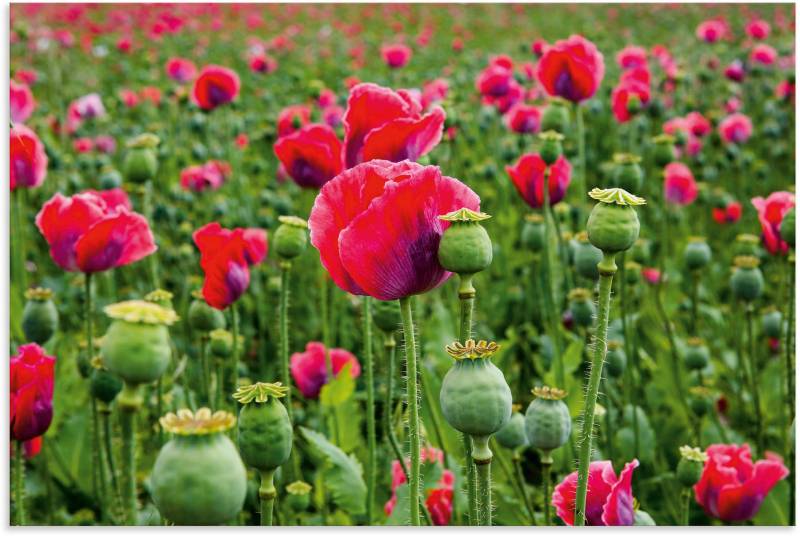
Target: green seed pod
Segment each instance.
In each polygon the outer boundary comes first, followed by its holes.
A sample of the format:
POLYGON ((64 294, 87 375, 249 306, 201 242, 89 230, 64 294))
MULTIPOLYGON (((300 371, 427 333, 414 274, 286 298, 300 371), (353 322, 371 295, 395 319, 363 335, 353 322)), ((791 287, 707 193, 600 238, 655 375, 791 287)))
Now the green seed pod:
POLYGON ((295 481, 286 486, 286 493, 285 500, 289 508, 295 512, 302 512, 308 509, 310 502, 310 493, 312 489, 311 485, 303 481, 295 481))
POLYGON ((762 316, 762 328, 766 337, 778 338, 782 336, 783 328, 782 315, 775 307, 771 307, 765 311, 762 316))
POLYGON ((534 388, 533 393, 536 397, 527 408, 525 415, 525 426, 529 444, 535 448, 548 452, 564 445, 568 441, 572 428, 572 423, 567 405, 562 400, 567 394, 562 390, 545 386, 534 388))
POLYGON ((50 340, 58 328, 59 322, 59 315, 52 299, 52 290, 44 288, 31 288, 24 293, 27 300, 23 310, 22 321, 22 328, 27 341, 43 345, 50 340))
POLYGON ((439 217, 440 220, 451 222, 450 226, 445 230, 439 245, 438 254, 439 263, 447 270, 462 275, 470 275, 485 270, 491 264, 493 255, 492 243, 487 232, 480 222, 491 217, 487 214, 476 212, 466 208, 462 208, 439 217))
POLYGON ((509 421, 495 435, 497 442, 506 449, 514 450, 526 446, 529 442, 525 430, 525 417, 520 413, 514 410, 509 421))
POLYGON ((156 148, 160 141, 158 137, 152 134, 145 133, 129 141, 127 145, 129 149, 123 163, 123 170, 126 180, 137 183, 143 183, 149 180, 155 179, 158 169, 158 157, 156 148))
POLYGON ((697 447, 692 448, 687 445, 680 447, 681 458, 676 469, 676 475, 679 482, 686 488, 691 488, 700 480, 705 462, 707 459, 707 455, 697 447))
POLYGON ((119 377, 103 368, 99 358, 94 358, 92 363, 93 367, 90 380, 90 390, 93 397, 107 404, 112 403, 123 387, 123 382, 119 377))
POLYGON ((697 417, 701 417, 707 414, 711 409, 712 404, 710 391, 707 388, 699 386, 689 388, 689 406, 692 411, 697 417))
POLYGON ((473 459, 478 460, 491 459, 491 452, 488 448, 488 438, 498 431, 507 423, 511 416, 512 395, 501 370, 494 365, 489 358, 498 348, 497 344, 484 341, 476 342, 470 339, 465 346, 457 342, 447 346, 447 351, 456 361, 447 373, 442 383, 440 394, 440 403, 443 415, 449 424, 457 430, 470 436, 473 441, 473 459))
POLYGON ((655 522, 650 515, 645 511, 639 509, 634 512, 634 526, 656 526, 655 522))
POLYGON ((278 220, 281 224, 278 228, 273 236, 273 244, 278 255, 285 260, 290 260, 302 254, 306 247, 308 242, 308 225, 306 221, 300 218, 293 216, 279 216, 278 220))
POLYGON ((608 342, 606 360, 604 371, 605 370, 610 378, 621 378, 624 372, 627 362, 627 358, 622 345, 619 341, 613 340, 608 342))
POLYGON ((764 279, 762 273, 758 267, 759 263, 757 257, 747 256, 737 256, 734 260, 735 267, 732 275, 730 281, 734 296, 739 300, 746 302, 751 302, 757 299, 762 295, 764 286, 764 279))
POLYGON ((703 237, 690 237, 684 251, 684 261, 687 268, 692 271, 701 269, 708 265, 712 257, 712 253, 710 248, 703 237))
POLYGON ((602 251, 597 248, 590 243, 586 232, 581 232, 575 236, 574 263, 577 272, 580 276, 590 280, 595 281, 599 278, 599 272, 597 266, 602 259, 602 251))
POLYGON ((569 309, 576 324, 581 327, 587 328, 592 325, 596 313, 596 309, 591 291, 584 288, 575 288, 568 294, 569 309))
POLYGON ((207 304, 199 291, 192 292, 194 299, 189 306, 187 315, 190 326, 194 330, 205 332, 209 332, 217 329, 224 328, 226 324, 224 315, 221 311, 214 308, 207 304))
POLYGON ((563 153, 562 141, 565 137, 552 129, 539 133, 539 139, 541 140, 540 155, 543 161, 549 166, 553 165, 563 153))
POLYGON ((211 352, 215 357, 222 358, 228 357, 232 354, 233 346, 233 335, 228 331, 224 329, 215 329, 209 333, 209 347, 211 352))
POLYGON ((531 251, 537 253, 543 250, 545 243, 545 230, 543 217, 539 214, 532 213, 525 216, 525 223, 522 229, 521 239, 522 245, 531 251))
POLYGON ((755 257, 759 255, 760 245, 761 241, 759 237, 751 234, 744 233, 736 236, 733 252, 735 256, 753 256, 755 257))
POLYGON ((399 300, 388 301, 374 300, 372 306, 372 317, 375 324, 379 329, 385 333, 393 333, 399 329, 402 321, 399 304, 399 300))
POLYGON ((101 190, 107 190, 117 188, 122 185, 122 176, 116 169, 110 168, 103 171, 99 178, 99 182, 101 190))
POLYGON ((641 265, 648 265, 652 254, 651 241, 643 238, 640 238, 635 241, 633 246, 631 249, 632 260, 641 265))
POLYGON ((782 240, 788 243, 790 247, 794 248, 795 244, 795 207, 792 207, 784 216, 780 226, 780 233, 782 240))
POLYGON ((655 162, 658 166, 663 167, 675 160, 675 150, 674 148, 676 140, 672 135, 663 134, 653 138, 653 155, 655 162))
POLYGON ((710 356, 709 351, 702 338, 692 337, 687 340, 687 347, 684 356, 684 360, 688 368, 692 370, 702 370, 706 368, 710 361, 710 356))
POLYGON ((601 190, 596 188, 588 195, 599 202, 592 209, 587 222, 587 229, 590 242, 596 247, 606 253, 612 254, 627 250, 632 246, 638 237, 640 228, 639 220, 634 206, 646 204, 644 199, 635 196, 622 189, 616 188, 601 190))
POLYGON ((154 465, 151 476, 152 498, 163 517, 178 525, 220 525, 232 520, 240 513, 246 497, 247 487, 246 469, 234 444, 224 433, 233 426, 235 419, 231 413, 220 411, 213 414, 208 408, 201 408, 194 414, 188 409, 179 410, 177 415, 170 413, 160 419, 162 427, 175 436, 161 448, 154 465))
POLYGON ((625 263, 625 274, 626 284, 631 285, 635 285, 639 283, 641 278, 641 274, 642 266, 638 263, 633 261, 629 261, 625 263))
POLYGON ((280 382, 274 383, 258 383, 241 388, 232 396, 243 405, 238 419, 239 449, 245 464, 261 471, 273 471, 289 459, 292 447, 293 432, 287 411, 280 399, 285 396, 289 388, 282 386, 280 382))
POLYGON ((615 164, 612 176, 613 185, 628 191, 640 191, 643 183, 644 173, 640 165, 641 158, 635 155, 628 153, 620 153, 613 156, 615 164))
POLYGON ((126 382, 134 385, 153 382, 161 376, 169 364, 171 353, 168 326, 173 324, 178 318, 174 311, 143 301, 133 300, 106 306, 104 311, 113 320, 102 341, 101 356, 105 367, 122 378, 126 382))
POLYGON ((555 98, 550 100, 542 115, 541 122, 541 127, 542 131, 555 131, 564 134, 567 130, 570 123, 569 112, 565 101, 559 98, 555 98))

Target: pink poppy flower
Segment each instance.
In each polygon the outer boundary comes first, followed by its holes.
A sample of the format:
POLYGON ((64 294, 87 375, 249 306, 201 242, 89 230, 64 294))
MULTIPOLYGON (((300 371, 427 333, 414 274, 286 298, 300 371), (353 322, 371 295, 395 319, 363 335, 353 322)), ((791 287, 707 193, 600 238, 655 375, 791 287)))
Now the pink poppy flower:
POLYGON ((788 244, 780 238, 780 226, 786 213, 795 205, 795 194, 785 191, 778 191, 770 194, 766 199, 762 197, 756 197, 751 200, 752 205, 756 208, 762 229, 762 237, 765 248, 772 254, 785 254, 788 250, 788 244))
POLYGON ((32 114, 36 106, 36 102, 32 92, 26 83, 17 83, 12 78, 9 82, 10 86, 10 115, 12 123, 24 123, 32 114))
POLYGON ((664 192, 665 200, 669 203, 682 206, 690 204, 695 200, 698 194, 697 184, 691 171, 685 164, 678 162, 672 162, 665 167, 664 172, 664 192))
POLYGON ((740 113, 735 113, 722 120, 718 126, 719 133, 724 142, 729 143, 734 143, 738 144, 746 142, 752 134, 753 125, 749 117, 740 113))
MULTIPOLYGON (((322 388, 329 380, 327 373, 326 356, 325 346, 319 342, 309 342, 306 346, 305 352, 294 353, 290 359, 290 368, 293 380, 304 397, 310 399, 317 398, 322 388)), ((331 348, 328 353, 333 375, 337 376, 346 365, 350 364, 350 376, 354 378, 360 377, 361 369, 358 360, 352 353, 340 348, 331 348)))
MULTIPOLYGON (((632 475, 634 470, 640 463, 635 459, 626 464, 618 479, 610 461, 595 461, 589 465, 588 490, 586 501, 586 524, 590 526, 631 526, 634 522, 634 513, 632 487, 632 475)), ((570 526, 574 526, 575 503, 578 476, 577 471, 567 476, 553 491, 552 503, 559 518, 570 526)))

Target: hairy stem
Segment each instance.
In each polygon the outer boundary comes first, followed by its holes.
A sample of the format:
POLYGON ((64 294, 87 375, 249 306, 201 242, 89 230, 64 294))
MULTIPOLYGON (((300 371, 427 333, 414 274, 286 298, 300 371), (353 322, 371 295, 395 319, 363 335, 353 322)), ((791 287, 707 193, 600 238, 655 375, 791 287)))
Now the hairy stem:
POLYGON ((544 526, 551 526, 551 512, 550 514, 551 507, 550 488, 551 470, 553 462, 552 458, 549 453, 543 453, 541 458, 542 476, 543 501, 545 521, 544 526))
POLYGON ((277 494, 274 484, 274 470, 260 471, 261 481, 258 493, 259 494, 261 513, 261 526, 271 526, 272 524, 274 502, 277 494))
POLYGON ((363 358, 365 365, 365 377, 367 392, 367 439, 368 455, 366 471, 367 487, 367 522, 372 523, 372 518, 375 489, 376 441, 375 408, 374 379, 372 348, 372 335, 371 300, 370 296, 363 296, 363 331, 364 343, 363 358))
POLYGON ((281 379, 284 385, 290 389, 286 392, 285 403, 288 415, 291 422, 293 421, 291 379, 289 368, 289 349, 288 314, 289 280, 291 266, 291 262, 285 260, 281 262, 281 280, 279 306, 279 324, 281 375, 281 379))
POLYGON ((480 460, 475 459, 474 462, 478 485, 478 493, 480 498, 479 503, 479 518, 481 526, 492 526, 492 510, 491 487, 491 458, 480 460))
MULTIPOLYGON (((472 324, 475 296, 476 292, 472 284, 472 274, 466 275, 460 275, 460 284, 458 293, 460 305, 460 323, 459 340, 463 344, 472 337, 472 324)), ((474 465, 471 461, 472 457, 472 443, 468 435, 461 433, 462 442, 464 449, 467 483, 468 505, 468 520, 470 527, 479 524, 475 514, 478 510, 477 499, 477 485, 474 465)))
POLYGON ((410 466, 409 485, 410 499, 409 503, 410 511, 410 522, 412 526, 420 526, 420 520, 419 504, 420 498, 420 447, 419 424, 418 394, 416 345, 415 338, 411 304, 411 297, 400 298, 401 313, 403 326, 407 377, 408 431, 410 450, 410 466))

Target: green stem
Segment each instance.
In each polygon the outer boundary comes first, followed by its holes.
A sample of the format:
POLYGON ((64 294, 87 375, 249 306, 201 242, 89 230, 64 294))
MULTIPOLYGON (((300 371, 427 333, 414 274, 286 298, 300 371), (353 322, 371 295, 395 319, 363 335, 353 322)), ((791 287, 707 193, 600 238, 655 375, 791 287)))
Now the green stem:
POLYGON ((541 463, 542 471, 543 493, 543 501, 545 521, 544 526, 551 526, 551 506, 550 489, 551 469, 553 461, 549 453, 542 453, 541 463))
POLYGON ((291 422, 294 422, 293 418, 292 403, 291 378, 289 370, 289 342, 288 319, 289 281, 291 262, 285 260, 281 262, 281 281, 279 307, 279 325, 281 372, 281 377, 284 385, 290 389, 286 392, 285 402, 286 408, 291 422))
POLYGON ((411 305, 411 297, 402 297, 400 301, 404 338, 407 377, 408 433, 410 448, 410 466, 409 485, 410 499, 409 503, 410 511, 410 521, 412 526, 420 526, 419 506, 420 496, 420 447, 419 422, 416 345, 411 305))
POLYGON ((232 353, 230 378, 226 384, 225 387, 224 395, 226 399, 230 399, 230 395, 238 388, 239 380, 239 324, 236 304, 234 301, 231 305, 232 332, 233 338, 232 353))
MULTIPOLYGON (((99 422, 95 397, 91 394, 90 382, 88 383, 91 408, 90 435, 92 443, 92 491, 95 499, 98 503, 101 515, 101 519, 105 520, 104 495, 101 491, 101 464, 99 461, 99 454, 101 447, 99 429, 99 422)), ((92 273, 85 273, 84 280, 85 314, 85 324, 88 360, 90 364, 95 353, 93 338, 93 304, 92 281, 92 273)))
POLYGON ((689 516, 691 504, 692 493, 690 489, 684 489, 681 494, 682 496, 681 526, 689 526, 689 516))
POLYGON ((367 402, 367 427, 368 455, 366 471, 367 487, 367 521, 371 525, 375 490, 376 439, 374 378, 372 350, 371 309, 370 296, 363 296, 363 334, 364 340, 363 361, 365 365, 365 374, 367 402))
MULTIPOLYGON (((460 307, 460 324, 459 339, 462 344, 472 337, 472 324, 475 296, 476 292, 472 284, 473 274, 464 274, 460 276, 460 284, 458 292, 460 307)), ((464 449, 466 469, 468 498, 468 521, 470 526, 476 526, 478 522, 474 515, 477 510, 477 485, 474 465, 470 461, 472 457, 472 443, 468 435, 462 433, 461 436, 464 449)))
POLYGON ((753 333, 753 306, 749 303, 746 307, 746 313, 747 333, 749 349, 748 350, 749 366, 751 373, 751 385, 754 415, 756 424, 756 435, 758 452, 763 455, 764 451, 764 442, 760 398, 760 392, 757 379, 757 371, 755 339, 753 333))
MULTIPOLYGON (((143 186, 143 212, 146 219, 152 223, 152 190, 153 188, 151 180, 147 180, 143 186)), ((156 257, 154 254, 148 256, 147 263, 152 288, 155 289, 159 288, 158 281, 158 269, 156 261, 156 257)))
POLYGON ((634 437, 634 457, 639 458, 639 431, 638 420, 635 409, 633 406, 634 394, 636 392, 635 383, 634 368, 638 368, 631 347, 631 334, 629 330, 627 308, 626 287, 627 283, 626 274, 626 252, 622 251, 620 259, 621 269, 621 277, 619 278, 620 294, 620 312, 622 324, 625 354, 626 354, 628 361, 625 371, 625 403, 623 406, 623 415, 624 417, 625 408, 630 405, 632 410, 632 421, 634 437))
POLYGON ((99 419, 99 415, 96 398, 92 396, 91 402, 93 429, 93 435, 94 443, 92 451, 92 463, 97 466, 97 473, 99 488, 99 493, 97 497, 102 522, 106 523, 108 519, 108 515, 106 507, 106 501, 107 493, 106 486, 105 463, 103 459, 102 440, 99 419))
POLYGON ((120 412, 120 424, 122 439, 122 489, 124 520, 126 525, 135 525, 137 509, 136 488, 135 438, 136 432, 136 415, 143 402, 137 386, 125 383, 122 391, 118 396, 117 402, 120 412))
POLYGON ((550 208, 549 185, 550 168, 546 167, 544 172, 543 185, 543 221, 545 241, 545 249, 542 256, 542 265, 545 284, 544 293, 546 308, 546 315, 554 351, 555 363, 555 373, 557 385, 565 385, 565 375, 558 322, 558 312, 557 301, 553 295, 551 257, 552 253, 551 244, 550 218, 551 214, 550 208))
POLYGON ((491 486, 491 458, 488 459, 474 459, 475 470, 477 476, 479 500, 479 509, 478 518, 481 526, 492 526, 492 509, 491 486))
POLYGON ((660 279, 654 291, 656 308, 667 336, 672 361, 671 366, 676 392, 678 399, 681 403, 688 420, 692 421, 692 416, 687 403, 683 384, 681 362, 677 347, 671 322, 663 305, 662 292, 664 285, 664 270, 662 267, 660 279))
POLYGON ((16 518, 15 523, 18 526, 23 526, 26 524, 24 499, 24 446, 22 441, 16 441, 14 452, 14 498, 16 518))
POLYGON ((213 401, 213 395, 211 387, 211 375, 207 348, 209 336, 205 333, 203 333, 200 338, 200 355, 201 369, 202 395, 205 399, 205 403, 210 407, 212 407, 213 401))
POLYGON ((695 270, 691 275, 692 280, 691 289, 691 318, 690 333, 694 334, 696 335, 699 331, 697 326, 698 314, 698 292, 700 276, 699 272, 695 270))
POLYGON ((19 289, 22 299, 27 286, 27 274, 25 268, 26 246, 25 242, 24 207, 23 197, 25 188, 19 187, 13 191, 14 222, 15 226, 13 235, 16 245, 14 259, 15 261, 14 266, 19 283, 19 289))
POLYGON ((264 470, 260 472, 261 480, 258 494, 259 494, 261 513, 261 526, 272 526, 273 508, 277 492, 274 483, 274 470, 264 470))
POLYGON ((580 172, 576 190, 579 192, 587 192, 586 179, 585 134, 584 122, 582 110, 579 104, 575 104, 578 145, 578 160, 580 164, 580 172))
MULTIPOLYGON (((788 310, 784 316, 787 320, 785 331, 784 353, 785 357, 786 401, 788 408, 787 422, 782 424, 784 430, 794 424, 795 396, 794 377, 795 373, 794 366, 794 353, 792 347, 792 340, 795 327, 794 322, 795 283, 793 266, 787 255, 787 274, 789 289, 789 298, 786 305, 788 310)), ((790 476, 790 516, 789 523, 792 527, 795 522, 795 490, 794 479, 795 462, 793 441, 787 439, 790 434, 785 434, 787 438, 786 445, 786 458, 789 462, 790 476)))
POLYGON ((582 424, 579 439, 579 465, 575 509, 575 526, 585 526, 585 509, 588 484, 588 476, 592 445, 592 434, 594 422, 594 414, 602 373, 602 369, 607 349, 607 334, 612 282, 617 269, 614 259, 614 254, 604 252, 602 261, 597 265, 600 273, 597 325, 594 336, 594 345, 590 376, 586 392, 582 417, 582 424))
POLYGON ((105 457, 107 462, 111 480, 112 489, 117 505, 120 501, 120 490, 114 458, 112 443, 112 439, 110 417, 110 409, 106 406, 100 409, 101 419, 103 425, 104 435, 104 439, 105 457))
POLYGON ((518 488, 526 508, 529 514, 532 524, 535 524, 535 519, 534 508, 525 488, 525 482, 522 470, 521 457, 517 452, 514 452, 512 459, 512 463, 514 467, 514 473, 518 488))

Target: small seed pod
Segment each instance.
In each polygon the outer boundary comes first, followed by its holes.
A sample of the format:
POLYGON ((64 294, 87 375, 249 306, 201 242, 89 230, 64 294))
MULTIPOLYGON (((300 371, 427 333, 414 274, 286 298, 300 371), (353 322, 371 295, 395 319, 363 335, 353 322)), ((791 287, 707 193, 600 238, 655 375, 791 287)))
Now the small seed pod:
POLYGON ((491 265, 493 254, 491 240, 487 232, 480 222, 489 219, 489 215, 464 208, 439 216, 440 220, 450 222, 441 239, 438 251, 438 259, 444 269, 462 275, 470 275, 483 271, 491 265))
POLYGON ((224 315, 221 311, 214 308, 207 304, 200 291, 195 291, 191 294, 194 298, 189 307, 187 315, 189 323, 193 330, 204 332, 209 332, 220 328, 224 328, 226 324, 224 315))
POLYGON ((692 337, 687 340, 687 347, 684 356, 684 360, 688 368, 692 370, 703 370, 708 366, 710 359, 709 351, 702 338, 692 337))
POLYGON ((712 257, 712 253, 710 248, 703 237, 690 237, 684 251, 684 261, 687 268, 692 271, 699 270, 708 265, 712 257))
POLYGON ((573 320, 578 326, 586 328, 590 327, 593 323, 594 317, 596 313, 596 309, 591 291, 584 288, 575 288, 568 294, 569 307, 573 320))
POLYGON ((783 332, 783 325, 781 313, 773 305, 762 314, 762 326, 765 336, 772 338, 780 338, 783 332))
POLYGON ((158 305, 167 309, 173 309, 172 300, 174 295, 170 292, 162 289, 157 289, 145 295, 144 300, 151 303, 158 305))
POLYGON ((509 420, 495 435, 497 442, 506 449, 514 450, 526 446, 529 442, 525 430, 525 419, 523 415, 517 411, 514 411, 509 420))
POLYGON ((123 387, 123 383, 120 378, 102 367, 102 360, 97 356, 91 360, 93 369, 90 379, 90 390, 93 397, 107 404, 112 403, 123 387))
POLYGON ((574 262, 577 273, 582 277, 595 281, 599 278, 599 272, 597 266, 602 259, 602 251, 597 248, 590 243, 588 238, 588 234, 584 231, 579 233, 575 237, 574 262))
POLYGON ((689 388, 689 406, 692 411, 697 417, 701 417, 707 414, 711 409, 712 404, 710 391, 706 388, 702 386, 697 386, 689 388))
POLYGON ((565 445, 568 440, 572 429, 572 423, 568 408, 563 399, 567 394, 562 390, 545 386, 532 389, 535 398, 527 408, 525 415, 525 426, 529 444, 535 448, 548 452, 565 445))
POLYGON ((104 312, 113 320, 102 341, 101 356, 105 367, 122 378, 127 383, 133 385, 153 382, 161 376, 168 366, 171 355, 168 327, 179 319, 174 311, 144 301, 134 300, 106 306, 104 312))
POLYGON ((663 167, 675 160, 675 148, 676 138, 670 135, 663 134, 653 138, 653 156, 655 161, 658 166, 663 167))
POLYGON ((562 141, 564 136, 553 130, 547 130, 540 133, 539 138, 541 141, 540 156, 547 166, 553 165, 563 153, 562 141))
POLYGON ((569 123, 570 125, 569 112, 566 101, 559 98, 555 98, 550 100, 542 115, 541 122, 541 129, 544 131, 555 131, 562 134, 566 133, 569 123))
POLYGON ((627 250, 632 246, 638 237, 640 228, 639 219, 634 206, 645 204, 645 200, 618 188, 602 190, 596 188, 588 195, 599 202, 592 209, 587 222, 587 229, 590 242, 605 253, 612 254, 627 250))
POLYGON ((692 448, 687 445, 680 447, 681 458, 676 468, 676 475, 679 482, 686 488, 691 488, 700 480, 704 465, 707 459, 707 455, 697 447, 692 448))
POLYGON ((650 240, 642 238, 640 238, 635 241, 633 246, 631 249, 631 255, 634 261, 642 265, 650 264, 649 263, 651 256, 652 245, 650 240))
POLYGON ((27 341, 43 345, 52 338, 59 325, 59 314, 52 300, 53 292, 49 289, 41 288, 26 289, 25 296, 27 300, 23 310, 22 321, 22 328, 27 341))
POLYGON ((627 285, 635 285, 639 283, 641 279, 641 275, 642 265, 636 262, 632 261, 625 262, 625 277, 627 285))
POLYGON ((170 413, 160 419, 161 427, 175 436, 160 449, 152 471, 151 480, 153 501, 163 517, 178 525, 219 525, 234 519, 243 507, 247 490, 247 477, 245 467, 234 444, 224 433, 234 425, 235 419, 231 413, 220 411, 213 414, 208 408, 201 408, 195 414, 187 409, 179 410, 177 414, 170 413))
POLYGON ((239 415, 238 425, 239 437, 239 448, 242 458, 247 465, 262 471, 273 471, 286 462, 291 454, 293 435, 292 425, 285 407, 280 400, 290 388, 282 386, 280 382, 274 383, 258 383, 239 388, 233 396, 243 406, 239 415))
POLYGON ((760 237, 750 234, 744 233, 736 236, 734 247, 734 255, 739 256, 758 256, 761 242, 760 237))
POLYGON ((111 168, 105 168, 102 172, 99 178, 99 185, 102 190, 107 190, 116 188, 121 187, 122 183, 122 177, 120 173, 115 169, 111 168))
POLYGON ((794 248, 795 244, 795 207, 792 207, 784 216, 780 226, 780 235, 783 241, 787 242, 790 247, 794 248))
POLYGON ((233 346, 233 335, 229 331, 222 329, 215 329, 209 333, 209 347, 212 355, 218 358, 227 358, 232 354, 233 346))
POLYGON ((614 155, 614 160, 615 164, 612 176, 613 185, 628 191, 640 191, 643 183, 644 173, 640 165, 641 158, 635 155, 628 153, 619 153, 614 155))
POLYGON ((543 217, 539 214, 532 213, 525 216, 525 222, 522 229, 521 240, 523 246, 535 253, 541 252, 545 244, 545 230, 543 217))
POLYGON ((399 301, 395 300, 389 301, 374 300, 372 307, 372 317, 375 324, 379 329, 385 333, 392 333, 400 329, 402 320, 400 310, 399 301))
POLYGON ((310 493, 312 489, 311 485, 303 481, 298 480, 286 486, 286 493, 285 500, 290 509, 291 509, 295 512, 303 512, 310 506, 310 493))
POLYGON ((509 421, 512 411, 512 395, 501 370, 491 362, 490 356, 498 350, 497 344, 484 341, 476 342, 470 338, 465 345, 455 342, 447 347, 448 354, 455 359, 455 363, 446 374, 443 380, 440 393, 440 404, 444 417, 453 428, 471 437, 473 442, 473 459, 482 461, 491 459, 492 455, 488 447, 489 437, 501 429, 509 421))
POLYGON ((612 378, 620 378, 624 373, 627 362, 627 358, 622 345, 619 341, 613 340, 609 340, 607 347, 606 361, 604 370, 607 371, 608 376, 612 378))
POLYGON ((298 217, 292 216, 278 216, 280 224, 275 233, 272 242, 278 255, 284 260, 290 260, 302 254, 306 247, 308 242, 308 225, 306 221, 298 217))
POLYGON ((136 183, 143 183, 149 180, 155 179, 158 169, 158 156, 156 148, 160 141, 158 137, 149 133, 139 135, 127 143, 129 150, 123 162, 123 170, 126 180, 136 183))
POLYGON ((737 256, 734 260, 734 270, 730 280, 734 296, 739 300, 749 303, 757 299, 762 295, 764 286, 764 279, 761 270, 758 268, 759 262, 757 258, 752 256, 737 256))

